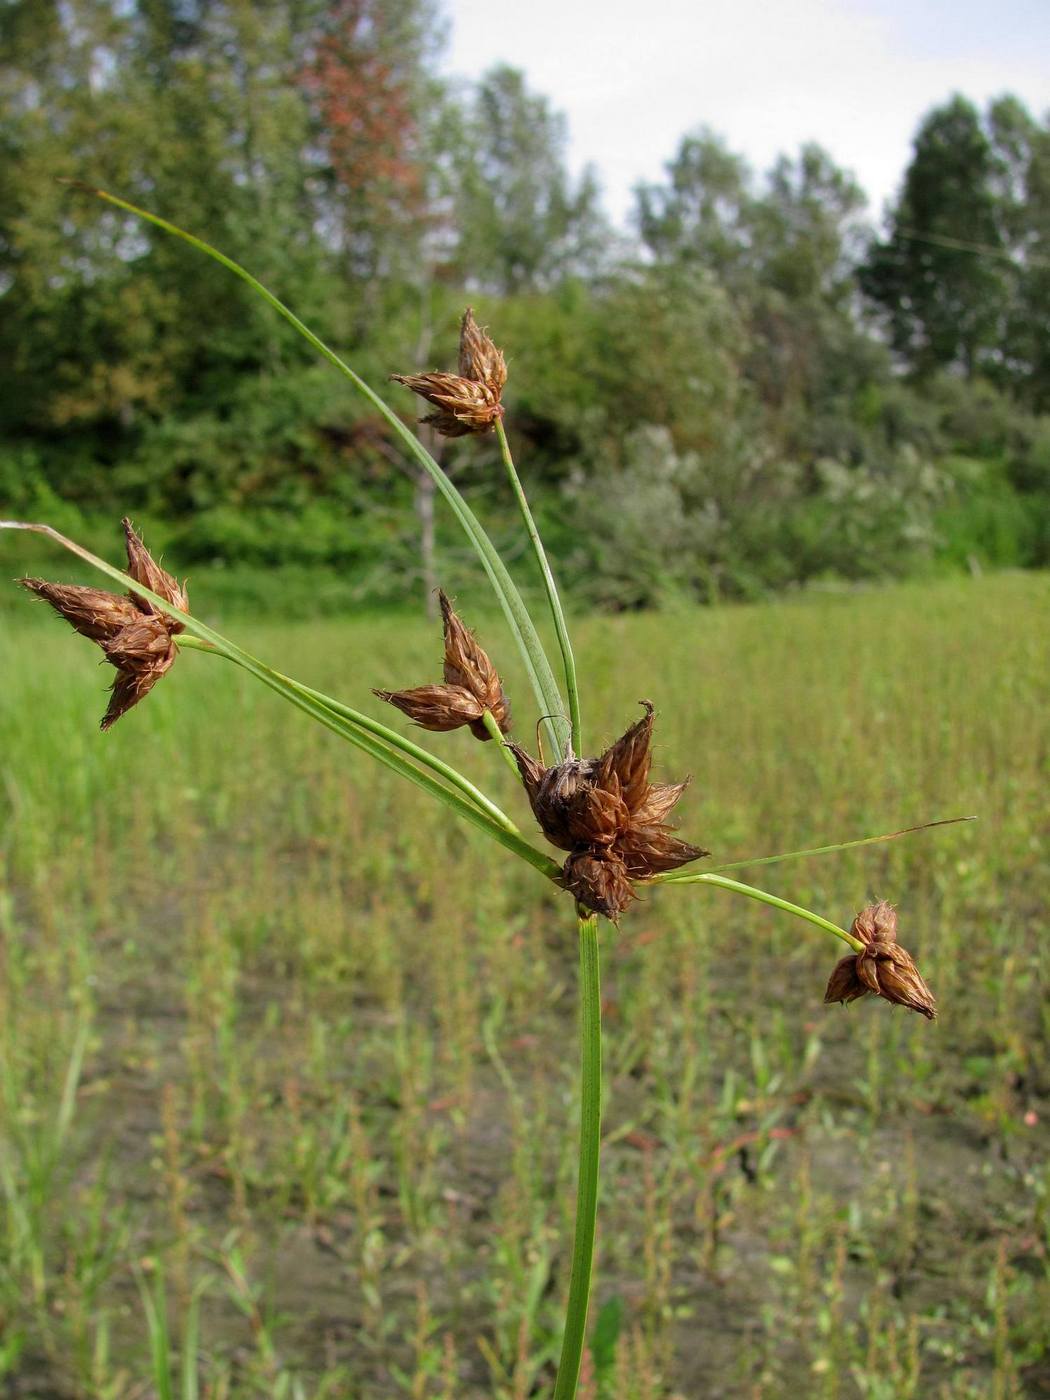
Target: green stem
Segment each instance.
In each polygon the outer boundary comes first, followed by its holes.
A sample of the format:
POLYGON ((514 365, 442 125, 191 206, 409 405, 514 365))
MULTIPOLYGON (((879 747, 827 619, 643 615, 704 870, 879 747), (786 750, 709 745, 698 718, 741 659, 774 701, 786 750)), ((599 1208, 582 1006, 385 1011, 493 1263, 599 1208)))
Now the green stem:
POLYGON ((856 953, 862 951, 865 944, 845 930, 811 911, 759 889, 714 873, 706 872, 682 877, 673 883, 678 884, 708 884, 738 893, 794 915, 834 935, 851 946, 856 953))
MULTIPOLYGON (((460 791, 509 832, 520 836, 520 830, 512 820, 500 807, 456 769, 395 730, 325 694, 274 670, 274 675, 352 724, 374 735, 384 743, 402 752, 439 775, 460 791)), ((211 644, 194 637, 183 634, 174 639, 180 647, 195 649, 218 655, 226 656, 211 644)))
POLYGON ((514 464, 502 420, 497 420, 496 429, 504 464, 541 572, 563 662, 570 715, 572 748, 575 754, 582 753, 580 706, 574 656, 558 591, 540 535, 514 464))
POLYGON ((546 855, 530 845, 518 832, 496 822, 484 812, 402 758, 387 744, 363 732, 326 703, 315 699, 315 692, 256 661, 251 665, 228 651, 227 658, 240 665, 331 730, 441 800, 459 815, 523 859, 551 879, 560 879, 560 867, 546 855))
POLYGON ((580 954, 581 1113, 577 1202, 569 1294, 563 1340, 553 1400, 573 1400, 576 1394, 585 1337, 594 1248, 599 1167, 601 1122, 601 1012, 597 916, 577 907, 580 954))
POLYGON ((521 777, 515 760, 504 740, 504 736, 493 714, 489 710, 485 710, 481 719, 490 736, 496 744, 501 755, 514 775, 516 781, 520 783, 521 777))

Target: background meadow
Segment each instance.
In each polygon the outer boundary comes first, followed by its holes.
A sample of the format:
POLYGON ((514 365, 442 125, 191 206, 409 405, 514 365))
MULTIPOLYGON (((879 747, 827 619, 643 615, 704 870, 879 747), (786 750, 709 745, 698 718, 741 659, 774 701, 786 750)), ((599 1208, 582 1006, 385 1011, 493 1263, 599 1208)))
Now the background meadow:
MULTIPOLYGON (((10 1396, 530 1397, 551 1384, 574 1195, 576 949, 567 899, 216 658, 188 653, 150 699, 105 737, 95 731, 106 680, 89 647, 27 601, 2 613, 0 719, 3 884, 0 905, 0 1373, 10 1396)), ((578 626, 586 726, 595 746, 621 732, 644 695, 658 704, 656 775, 693 774, 682 829, 726 861, 971 812, 979 822, 765 871, 764 885, 845 921, 869 896, 889 897, 942 1009, 934 1026, 880 1003, 827 1008, 820 1001, 839 947, 804 925, 716 890, 665 888, 603 931, 607 1089, 597 1284, 583 1394, 594 1397, 1002 1397, 1050 1394, 1050 1215, 1045 828, 1047 768, 1046 576, 1006 574, 719 609, 582 618, 578 626)), ((379 713, 366 688, 428 678, 440 652, 435 625, 386 615, 300 624, 232 618, 202 584, 193 607, 289 673, 379 713)), ((492 748, 457 736, 424 736, 462 765, 528 825, 524 801, 492 748)), ((526 690, 500 625, 471 592, 458 601, 505 673, 523 740, 531 736, 526 690)), ((33 547, 4 548, 8 574, 33 547)))

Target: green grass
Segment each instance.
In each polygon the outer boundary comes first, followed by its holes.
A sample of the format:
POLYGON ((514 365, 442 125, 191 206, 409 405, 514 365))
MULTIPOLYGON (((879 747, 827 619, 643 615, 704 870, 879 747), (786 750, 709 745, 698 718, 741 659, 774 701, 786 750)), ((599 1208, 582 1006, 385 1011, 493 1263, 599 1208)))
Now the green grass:
MULTIPOLYGON (((576 937, 570 904, 532 873, 219 660, 192 653, 107 737, 96 732, 109 677, 92 648, 28 602, 0 614, 0 1384, 25 1397, 523 1397, 549 1394, 567 1280, 576 1150, 576 937)), ((1048 578, 1006 575, 717 610, 583 620, 576 647, 592 749, 623 731, 644 695, 658 704, 657 777, 695 776, 681 807, 683 833, 729 861, 974 811, 980 822, 756 873, 759 883, 844 923, 873 895, 898 903, 902 936, 941 1002, 935 1026, 880 1003, 825 1009, 820 997, 840 947, 806 926, 712 888, 661 889, 603 935, 607 1096, 596 1288, 582 1395, 609 1400, 691 1397, 1005 1397, 1045 1394, 1050 1383, 1050 1089, 1047 1000, 1048 578)), ((378 618, 230 627, 235 638, 295 677, 380 715, 368 688, 433 679, 441 647, 433 624, 378 618)), ((460 735, 424 737, 532 829, 524 800, 495 752, 460 735)), ((458 598, 505 674, 523 739, 532 745, 529 695, 500 622, 458 598)), ((210 618, 206 584, 194 609, 210 618)))

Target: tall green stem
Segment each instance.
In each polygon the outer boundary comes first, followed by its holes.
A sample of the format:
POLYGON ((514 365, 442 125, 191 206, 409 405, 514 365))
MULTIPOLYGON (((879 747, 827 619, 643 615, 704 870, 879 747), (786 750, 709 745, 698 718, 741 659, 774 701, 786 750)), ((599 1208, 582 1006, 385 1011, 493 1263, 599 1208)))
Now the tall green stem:
POLYGON ((570 715, 572 746, 575 754, 582 753, 580 708, 574 657, 560 598, 544 547, 514 463, 502 421, 497 419, 496 430, 504 464, 541 572, 563 662, 570 715))
POLYGON ((580 954, 581 1099, 580 1143, 575 1228, 566 1320, 553 1400, 572 1400, 576 1393, 584 1345, 593 1260, 598 1186, 601 1124, 601 1013, 597 916, 577 907, 580 954))

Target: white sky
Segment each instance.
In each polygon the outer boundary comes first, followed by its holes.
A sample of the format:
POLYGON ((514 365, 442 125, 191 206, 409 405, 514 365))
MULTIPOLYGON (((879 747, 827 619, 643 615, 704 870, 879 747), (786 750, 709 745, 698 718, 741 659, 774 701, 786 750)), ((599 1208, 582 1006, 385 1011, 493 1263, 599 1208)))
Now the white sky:
POLYGON ((658 180, 684 132, 708 124, 759 170, 814 138, 859 179, 877 216, 900 182, 918 120, 929 108, 958 90, 979 104, 1005 91, 1015 93, 1041 118, 1050 108, 1050 0, 732 0, 444 0, 451 28, 444 66, 447 73, 476 77, 501 60, 525 70, 531 89, 545 94, 569 119, 571 166, 596 165, 609 213, 620 223, 632 206, 631 189, 640 180, 658 180))

